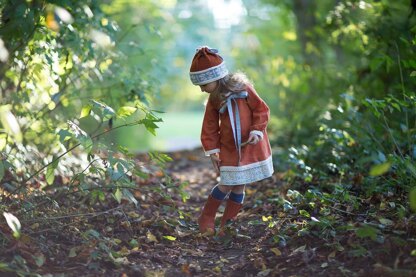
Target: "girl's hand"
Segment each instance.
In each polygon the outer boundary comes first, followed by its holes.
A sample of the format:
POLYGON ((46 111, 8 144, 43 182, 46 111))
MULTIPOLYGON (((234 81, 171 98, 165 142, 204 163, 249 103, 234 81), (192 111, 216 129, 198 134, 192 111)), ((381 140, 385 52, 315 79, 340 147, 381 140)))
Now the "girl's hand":
POLYGON ((220 172, 219 168, 220 162, 220 161, 218 153, 215 153, 210 155, 211 161, 215 170, 219 175, 220 172))
POLYGON ((253 133, 252 132, 249 136, 249 137, 246 143, 254 145, 258 143, 260 140, 259 136, 253 133))

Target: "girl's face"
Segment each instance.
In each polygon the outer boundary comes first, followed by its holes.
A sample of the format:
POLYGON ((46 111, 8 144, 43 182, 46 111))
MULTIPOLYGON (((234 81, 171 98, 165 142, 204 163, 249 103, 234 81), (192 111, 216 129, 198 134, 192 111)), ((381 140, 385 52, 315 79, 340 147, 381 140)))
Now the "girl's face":
POLYGON ((202 92, 211 93, 215 91, 218 87, 218 81, 215 81, 204 85, 200 85, 201 90, 202 92))

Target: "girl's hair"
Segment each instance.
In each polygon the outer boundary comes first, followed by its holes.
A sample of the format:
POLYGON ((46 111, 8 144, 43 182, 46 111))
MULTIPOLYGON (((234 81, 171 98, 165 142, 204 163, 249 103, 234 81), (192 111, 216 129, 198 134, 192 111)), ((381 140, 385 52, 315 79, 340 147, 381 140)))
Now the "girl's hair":
POLYGON ((232 73, 227 75, 223 78, 218 80, 218 87, 215 92, 211 93, 211 97, 214 97, 214 99, 220 102, 221 102, 227 97, 229 93, 237 93, 246 90, 247 86, 252 86, 251 82, 244 73, 240 72, 235 72, 237 73, 232 73))
POLYGON ((225 94, 229 92, 233 93, 237 93, 246 90, 246 86, 248 85, 252 85, 251 83, 245 74, 241 72, 235 72, 237 73, 232 73, 227 75, 223 78, 219 80, 219 85, 218 90, 221 94, 225 94))

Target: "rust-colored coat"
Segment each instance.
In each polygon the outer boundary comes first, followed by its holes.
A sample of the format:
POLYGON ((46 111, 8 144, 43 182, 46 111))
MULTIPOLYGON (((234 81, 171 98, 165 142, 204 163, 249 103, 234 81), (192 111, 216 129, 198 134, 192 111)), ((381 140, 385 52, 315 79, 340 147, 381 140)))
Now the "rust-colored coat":
MULTIPOLYGON (((237 99, 241 124, 241 142, 247 142, 250 132, 255 132, 263 137, 256 145, 247 144, 241 148, 240 163, 239 161, 238 152, 235 144, 228 110, 223 113, 219 113, 220 104, 210 95, 206 106, 201 135, 201 140, 204 150, 207 155, 219 152, 221 180, 221 184, 226 185, 237 185, 251 183, 271 176, 273 170, 270 145, 266 129, 269 119, 269 109, 267 105, 259 96, 253 87, 247 86, 248 97, 244 99, 237 99)), ((233 104, 233 111, 235 116, 235 108, 233 104)))

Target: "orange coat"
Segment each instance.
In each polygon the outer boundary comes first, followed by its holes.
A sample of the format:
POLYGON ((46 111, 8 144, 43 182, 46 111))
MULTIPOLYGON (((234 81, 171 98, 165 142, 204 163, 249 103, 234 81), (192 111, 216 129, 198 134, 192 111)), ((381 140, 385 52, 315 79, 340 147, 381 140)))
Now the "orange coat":
MULTIPOLYGON (((219 113, 220 105, 210 94, 206 107, 202 126, 201 139, 202 145, 206 154, 219 153, 220 161, 220 175, 221 179, 220 184, 225 185, 239 185, 246 184, 261 180, 271 176, 273 172, 271 149, 266 129, 269 119, 269 109, 267 105, 259 96, 253 87, 247 86, 246 90, 248 94, 247 98, 237 100, 239 110, 241 125, 241 142, 247 142, 250 132, 255 132, 261 139, 256 145, 247 144, 241 147, 240 162, 237 148, 236 148, 228 110, 223 113, 219 113)), ((234 119, 235 117, 235 106, 233 105, 234 119)))

